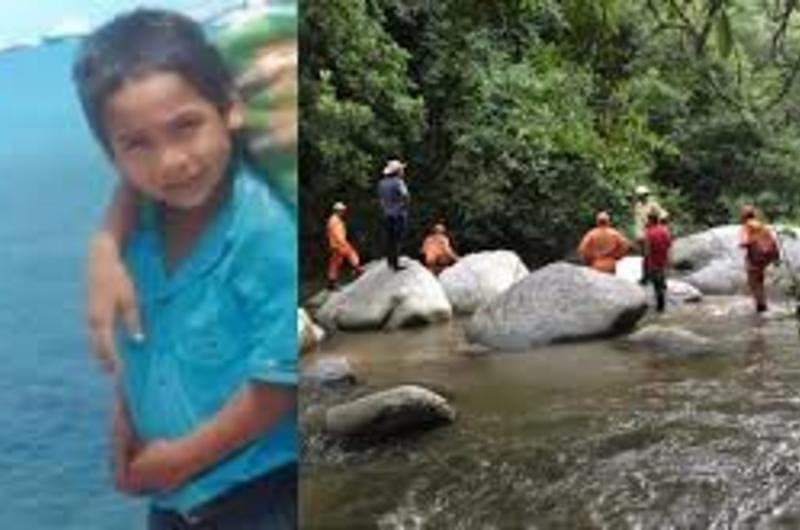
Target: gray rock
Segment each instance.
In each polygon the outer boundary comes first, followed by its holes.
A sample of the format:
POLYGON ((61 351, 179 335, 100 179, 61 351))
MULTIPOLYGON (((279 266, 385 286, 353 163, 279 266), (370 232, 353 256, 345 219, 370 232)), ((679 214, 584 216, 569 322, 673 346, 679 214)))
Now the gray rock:
POLYGON ((640 345, 671 357, 687 358, 706 355, 713 352, 715 346, 712 340, 685 329, 673 326, 665 326, 653 324, 645 327, 627 337, 627 341, 634 344, 640 345))
POLYGON ((474 312, 479 306, 489 301, 507 289, 517 281, 527 276, 529 271, 518 255, 513 252, 505 250, 477 252, 463 257, 458 262, 444 270, 439 276, 439 280, 455 312, 466 314, 474 312))
POLYGON ((340 290, 330 294, 315 316, 326 327, 347 330, 370 329, 394 329, 449 320, 452 315, 452 310, 444 291, 434 275, 417 261, 405 259, 401 262, 407 269, 397 272, 392 271, 383 260, 379 263, 370 265, 363 275, 340 290))
POLYGON ((710 262, 698 270, 682 278, 683 280, 706 294, 728 295, 746 292, 746 275, 743 260, 718 259, 710 262))
POLYGON ((694 303, 701 302, 703 298, 702 292, 690 284, 684 281, 671 279, 667 279, 667 301, 674 305, 678 305, 686 303, 694 303))
POLYGON ((729 260, 741 263, 743 259, 743 251, 738 247, 739 225, 724 225, 684 237, 676 239, 671 250, 671 262, 675 267, 697 271, 713 261, 722 260, 729 260))
POLYGON ((302 373, 303 384, 317 386, 333 386, 343 384, 353 384, 357 382, 357 378, 347 358, 342 356, 337 356, 333 357, 325 357, 317 359, 303 368, 302 373))
POLYGON ((316 325, 308 314, 303 308, 298 308, 298 340, 301 352, 306 352, 316 348, 325 337, 325 332, 320 326, 316 325))
POLYGON ((524 349, 532 346, 550 343, 594 338, 622 333, 633 327, 646 311, 646 300, 644 290, 635 283, 587 268, 559 262, 535 271, 487 304, 479 308, 466 325, 467 340, 500 349, 524 349))
MULTIPOLYGON (((740 225, 725 225, 675 240, 671 256, 673 265, 687 272, 683 279, 706 294, 731 294, 748 293, 744 268, 744 251, 738 246, 740 225)), ((792 280, 792 275, 800 277, 800 229, 780 225, 771 227, 777 236, 781 247, 782 262, 780 266, 770 266, 767 270, 766 284, 771 294, 780 294, 786 291, 792 280)))
POLYGON ((433 392, 422 387, 411 385, 404 385, 365 396, 350 402, 334 406, 328 409, 325 415, 325 431, 332 435, 342 437, 373 437, 380 438, 397 435, 454 421, 456 415, 455 411, 444 398, 433 392))

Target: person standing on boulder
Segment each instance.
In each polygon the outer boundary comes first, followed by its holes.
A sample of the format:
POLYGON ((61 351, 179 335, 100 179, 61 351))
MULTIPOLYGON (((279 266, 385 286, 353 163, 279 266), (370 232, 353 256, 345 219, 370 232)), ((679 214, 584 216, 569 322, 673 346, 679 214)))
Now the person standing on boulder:
POLYGON ((423 242, 421 252, 425 266, 432 272, 437 275, 445 268, 453 264, 458 260, 458 256, 452 248, 450 241, 447 235, 445 225, 438 222, 423 242))
POLYGON ((741 225, 739 241, 739 246, 745 250, 745 267, 747 275, 748 286, 755 302, 757 312, 763 312, 767 310, 766 296, 764 285, 766 268, 779 258, 779 254, 776 240, 766 225, 757 219, 755 208, 750 205, 744 205, 741 210, 741 225))
POLYGON ((666 270, 669 258, 669 252, 672 242, 671 234, 658 209, 652 208, 648 214, 648 222, 644 232, 644 266, 648 280, 653 283, 656 299, 656 308, 657 312, 663 312, 665 308, 667 286, 666 281, 666 270))
POLYGON ((364 271, 360 264, 360 259, 358 254, 347 238, 347 230, 344 220, 347 210, 346 204, 337 201, 333 206, 333 211, 327 222, 326 231, 330 254, 327 272, 328 290, 337 290, 341 266, 346 261, 354 270, 358 276, 364 271))
POLYGON ((582 239, 577 252, 585 264, 599 271, 614 274, 616 270, 616 262, 627 254, 630 248, 630 242, 619 232, 611 227, 609 213, 602 211, 596 215, 596 227, 590 230, 582 239))
POLYGON ((377 192, 383 212, 386 237, 385 251, 387 262, 394 271, 402 270, 406 267, 399 265, 399 257, 408 219, 408 205, 410 197, 404 178, 406 164, 394 159, 388 162, 382 172, 383 176, 378 184, 377 192))

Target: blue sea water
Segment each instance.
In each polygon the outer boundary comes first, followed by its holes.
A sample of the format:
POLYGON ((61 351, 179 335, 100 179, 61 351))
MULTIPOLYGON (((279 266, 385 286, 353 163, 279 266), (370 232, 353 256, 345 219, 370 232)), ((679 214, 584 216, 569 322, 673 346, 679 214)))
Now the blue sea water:
POLYGON ((108 422, 110 407, 110 382, 91 357, 83 329, 84 256, 88 238, 96 226, 114 180, 110 166, 92 139, 80 113, 69 70, 78 43, 68 40, 0 54, 0 528, 32 530, 130 530, 142 528, 145 511, 143 502, 114 493, 108 468, 108 422))

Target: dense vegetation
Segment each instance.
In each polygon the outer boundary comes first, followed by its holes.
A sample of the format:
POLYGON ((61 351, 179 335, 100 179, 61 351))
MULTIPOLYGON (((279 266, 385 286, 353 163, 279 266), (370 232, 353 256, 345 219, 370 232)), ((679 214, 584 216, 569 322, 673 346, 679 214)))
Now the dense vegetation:
POLYGON ((382 234, 374 187, 386 159, 399 156, 410 163, 408 181, 413 197, 412 224, 406 251, 415 251, 426 228, 437 219, 446 220, 461 251, 501 247, 514 249, 532 266, 569 255, 599 208, 609 209, 617 225, 630 226, 630 195, 636 184, 648 184, 672 213, 677 232, 732 220, 737 203, 753 199, 771 219, 800 219, 800 90, 796 81, 800 60, 797 0, 308 0, 301 15, 300 133, 302 256, 305 272, 318 268, 325 253, 323 224, 333 201, 342 199, 351 206, 349 223, 361 252, 368 258, 380 254, 382 234))

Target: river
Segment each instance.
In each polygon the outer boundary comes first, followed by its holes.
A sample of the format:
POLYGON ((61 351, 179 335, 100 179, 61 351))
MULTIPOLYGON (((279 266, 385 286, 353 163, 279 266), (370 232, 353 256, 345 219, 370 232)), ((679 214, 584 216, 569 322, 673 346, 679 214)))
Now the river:
MULTIPOLYGON (((311 426, 303 447, 302 529, 443 529, 644 528, 800 528, 800 343, 796 321, 779 309, 768 319, 754 316, 749 300, 741 298, 712 298, 647 320, 682 326, 717 340, 717 354, 704 358, 678 360, 608 341, 551 346, 524 353, 476 353, 464 343, 462 322, 390 333, 338 334, 304 361, 327 355, 345 355, 366 383, 349 392, 353 395, 404 382, 421 382, 448 395, 460 415, 453 425, 365 450, 344 449, 311 426)), ((349 397, 346 393, 304 403, 307 417, 315 409, 349 397)))

